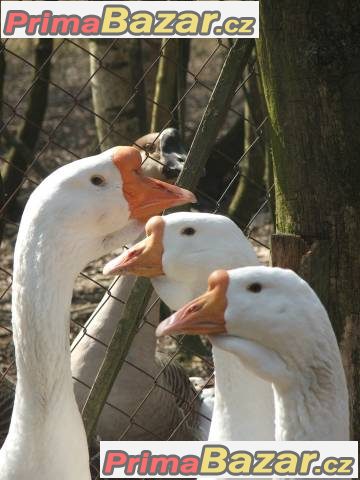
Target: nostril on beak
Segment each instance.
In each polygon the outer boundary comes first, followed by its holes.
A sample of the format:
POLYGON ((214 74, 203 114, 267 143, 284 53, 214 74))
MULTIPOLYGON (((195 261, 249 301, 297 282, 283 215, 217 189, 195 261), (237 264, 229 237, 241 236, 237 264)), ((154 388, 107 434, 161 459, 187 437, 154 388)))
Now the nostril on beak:
POLYGON ((172 179, 177 178, 181 171, 181 169, 177 167, 173 167, 165 166, 163 168, 163 173, 166 179, 172 179))

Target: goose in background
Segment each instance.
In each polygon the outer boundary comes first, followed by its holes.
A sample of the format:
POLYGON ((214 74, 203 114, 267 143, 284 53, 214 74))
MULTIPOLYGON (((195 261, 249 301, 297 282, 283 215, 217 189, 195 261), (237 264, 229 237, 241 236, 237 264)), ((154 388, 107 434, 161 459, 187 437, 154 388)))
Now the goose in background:
POLYGON ((0 450, 4 442, 8 432, 13 408, 15 393, 15 384, 11 381, 5 376, 0 376, 0 450))
MULTIPOLYGON (((195 334, 208 334, 213 345, 216 374, 216 386, 215 403, 210 438, 214 440, 238 440, 242 433, 235 420, 238 416, 243 389, 242 376, 230 377, 228 366, 219 353, 226 353, 234 364, 245 366, 252 375, 268 383, 273 389, 275 412, 274 438, 278 441, 349 441, 349 412, 346 379, 336 338, 326 311, 315 293, 306 282, 290 270, 259 266, 235 269, 229 271, 221 270, 210 274, 207 292, 189 303, 159 325, 157 336, 180 333, 195 334)), ((261 413, 254 404, 250 417, 254 420, 261 413)))
MULTIPOLYGON (((203 292, 206 288, 209 275, 215 270, 221 268, 229 269, 242 266, 259 265, 256 255, 250 243, 235 223, 228 218, 220 215, 197 213, 180 212, 160 217, 152 217, 145 226, 147 237, 116 258, 110 261, 104 268, 104 274, 133 274, 150 277, 157 294, 171 309, 176 310, 203 292)), ((241 383, 241 395, 236 396, 236 417, 232 419, 231 428, 236 429, 237 440, 274 440, 274 417, 273 396, 271 386, 262 379, 253 375, 239 362, 233 362, 233 356, 221 350, 218 354, 227 367, 228 379, 237 377, 241 383), (251 418, 250 414, 255 407, 258 413, 255 419, 251 418)), ((206 418, 210 412, 208 397, 200 414, 202 419, 200 437, 207 440, 210 424, 206 418)))
MULTIPOLYGON (((156 294, 153 294, 149 302, 151 307, 133 340, 125 361, 115 381, 98 421, 97 430, 97 437, 104 440, 166 440, 183 419, 185 413, 193 403, 196 393, 180 365, 175 366, 171 364, 171 375, 168 366, 163 370, 167 357, 156 352, 156 343, 155 330, 160 320, 160 309, 156 294)), ((134 282, 134 276, 124 276, 117 279, 102 300, 84 327, 72 343, 71 363, 76 399, 81 409, 89 393, 89 387, 93 384, 116 326, 122 316, 126 302, 131 292, 134 282)), ((177 431, 173 438, 175 440, 197 440, 194 415, 190 415, 177 431)))
POLYGON ((145 175, 172 183, 174 183, 181 172, 187 156, 186 148, 181 140, 179 131, 174 128, 166 128, 160 133, 158 132, 150 133, 136 140, 132 146, 136 148, 140 151, 142 159, 142 169, 145 175))
POLYGON ((194 196, 188 191, 143 176, 140 172, 141 159, 137 150, 131 147, 115 147, 99 155, 73 162, 57 170, 43 181, 31 195, 22 216, 14 254, 12 320, 17 370, 17 381, 14 405, 9 432, 0 453, 0 480, 23 480, 27 479, 50 480, 90 480, 88 448, 84 428, 74 394, 70 367, 69 316, 73 286, 77 275, 89 262, 109 252, 120 244, 136 238, 143 229, 143 222, 154 213, 170 206, 195 201, 194 196))

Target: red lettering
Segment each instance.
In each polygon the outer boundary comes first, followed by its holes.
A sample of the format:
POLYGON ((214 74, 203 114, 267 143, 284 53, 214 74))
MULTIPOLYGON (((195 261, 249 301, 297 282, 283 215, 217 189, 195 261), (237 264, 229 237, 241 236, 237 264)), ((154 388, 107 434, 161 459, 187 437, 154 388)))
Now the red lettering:
POLYGON ((47 34, 49 29, 49 20, 51 19, 52 13, 51 11, 43 11, 42 16, 42 21, 39 29, 39 33, 43 35, 47 34))
POLYGON ((126 452, 122 451, 115 451, 107 450, 105 456, 103 470, 103 474, 105 475, 109 475, 113 474, 115 468, 117 467, 121 467, 125 465, 128 457, 127 456, 126 452))
POLYGON ((157 456, 153 456, 151 462, 150 468, 148 473, 152 475, 159 474, 176 474, 178 470, 179 462, 179 457, 174 455, 172 456, 159 455, 157 456))
POLYGON ((141 475, 145 475, 147 471, 147 467, 149 459, 151 452, 146 450, 141 452, 141 462, 138 469, 138 474, 141 475))
POLYGON ((54 16, 53 19, 51 29, 51 34, 58 34, 65 35, 70 33, 73 34, 78 34, 80 33, 79 29, 80 25, 80 17, 76 16, 54 16))
POLYGON ((199 472, 199 458, 195 456, 191 456, 189 455, 183 457, 181 462, 180 469, 180 474, 190 474, 197 475, 199 472))
POLYGON ((33 35, 36 33, 36 29, 37 25, 40 25, 41 21, 41 17, 40 17, 33 16, 29 17, 28 25, 26 28, 26 30, 27 34, 32 35, 33 35))
POLYGON ((140 460, 139 456, 131 456, 130 458, 129 456, 128 462, 125 469, 125 474, 130 475, 134 474, 136 465, 139 464, 140 460))
POLYGON ((7 35, 13 35, 15 30, 15 28, 24 27, 27 23, 29 16, 26 11, 9 11, 6 18, 4 28, 4 33, 7 35))
POLYGON ((82 27, 81 30, 84 35, 99 34, 100 26, 100 18, 96 16, 88 16, 83 19, 82 27))

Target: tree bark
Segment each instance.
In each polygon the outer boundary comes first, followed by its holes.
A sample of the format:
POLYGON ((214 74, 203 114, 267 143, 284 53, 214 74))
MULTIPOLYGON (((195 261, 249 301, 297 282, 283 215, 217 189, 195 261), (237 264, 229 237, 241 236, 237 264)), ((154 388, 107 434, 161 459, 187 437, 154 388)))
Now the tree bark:
MULTIPOLYGON (((3 95, 4 83, 6 67, 4 49, 5 49, 5 45, 1 39, 0 40, 0 123, 3 119, 3 95)), ((0 129, 0 138, 2 133, 0 129)))
MULTIPOLYGON (((5 62, 4 47, 2 40, 0 40, 0 147, 2 143, 3 127, 2 119, 3 121, 3 95, 4 83, 6 64, 5 62)), ((1 245, 3 236, 4 228, 4 222, 2 208, 5 202, 5 193, 1 171, 0 169, 0 247, 1 245)))
POLYGON ((177 93, 177 78, 178 70, 179 48, 179 41, 175 39, 163 39, 161 49, 161 55, 158 64, 158 68, 155 87, 154 100, 152 112, 151 127, 151 132, 156 132, 166 127, 173 126, 176 119, 171 112, 176 103, 177 93))
MULTIPOLYGON (((360 117, 359 113, 360 85, 360 42, 359 34, 360 2, 352 1, 345 5, 343 1, 335 0, 329 3, 324 0, 294 3, 289 0, 275 2, 265 1, 260 3, 261 30, 257 48, 269 116, 274 169, 276 204, 276 234, 290 234, 289 247, 294 243, 290 236, 298 236, 307 246, 299 257, 298 271, 315 289, 327 309, 341 348, 348 380, 352 418, 352 438, 360 440, 360 259, 358 241, 360 229, 360 197, 359 193, 360 175, 360 117)), ((273 252, 281 266, 281 254, 273 252)))
POLYGON ((35 51, 35 71, 33 79, 33 86, 29 94, 29 100, 26 112, 25 117, 18 130, 14 144, 7 157, 7 162, 2 172, 4 189, 6 196, 6 210, 12 208, 24 177, 24 173, 33 160, 34 151, 38 140, 41 127, 46 113, 48 96, 49 82, 51 70, 51 57, 53 46, 53 39, 42 39, 37 40, 35 51), (24 150, 31 153, 31 155, 24 155, 24 150))
POLYGON ((246 84, 248 89, 247 92, 244 113, 245 118, 244 127, 244 151, 247 152, 245 157, 239 166, 241 174, 237 189, 229 206, 229 216, 237 220, 244 228, 257 211, 264 200, 266 193, 264 184, 265 164, 265 157, 264 140, 259 132, 257 132, 257 128, 263 121, 265 117, 262 106, 257 78, 254 72, 246 84))
MULTIPOLYGON (((201 179, 199 183, 199 191, 204 193, 211 199, 219 199, 227 185, 226 175, 233 169, 234 165, 244 152, 244 118, 242 114, 227 132, 219 138, 209 154, 209 158, 206 164, 206 174, 201 179)), ((242 75, 244 69, 248 63, 252 53, 254 44, 251 42, 248 46, 238 53, 239 59, 241 59, 241 66, 239 69, 242 75)), ((237 82, 240 81, 241 76, 237 76, 237 82)), ((230 42, 232 46, 235 42, 230 42)), ((215 207, 212 203, 210 207, 215 207)), ((239 46, 244 45, 240 43, 239 46)))
POLYGON ((117 145, 131 145, 135 139, 146 133, 146 107, 144 85, 140 80, 143 73, 141 44, 139 39, 126 39, 116 42, 106 39, 93 39, 89 41, 90 59, 90 71, 93 76, 91 82, 93 105, 96 114, 95 121, 98 140, 101 151, 117 145))
POLYGON ((182 39, 178 39, 179 58, 177 66, 177 98, 178 106, 176 110, 177 122, 177 127, 180 133, 181 138, 185 139, 186 134, 185 130, 186 110, 186 102, 187 80, 187 76, 188 66, 190 58, 191 39, 187 38, 182 39))
POLYGON ((5 224, 4 217, 4 213, 2 209, 3 206, 5 202, 6 197, 2 178, 1 171, 0 172, 0 248, 2 243, 3 237, 5 224))
POLYGON ((234 165, 244 152, 244 119, 242 115, 235 122, 231 128, 223 135, 219 138, 212 150, 206 165, 206 171, 205 176, 199 181, 199 188, 200 192, 205 192, 206 195, 212 199, 218 199, 226 186, 226 176, 234 167, 234 165))

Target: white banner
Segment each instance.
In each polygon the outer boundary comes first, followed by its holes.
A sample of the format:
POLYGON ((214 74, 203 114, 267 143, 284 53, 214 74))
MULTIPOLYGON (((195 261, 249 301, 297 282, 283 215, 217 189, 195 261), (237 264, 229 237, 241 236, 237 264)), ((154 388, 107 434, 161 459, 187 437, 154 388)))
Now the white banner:
POLYGON ((115 442, 101 442, 100 474, 101 478, 203 478, 260 478, 282 477, 291 478, 358 478, 358 442, 335 441, 301 442, 239 442, 231 441, 222 443, 208 442, 172 442, 137 442, 133 441, 115 442))
POLYGON ((153 37, 201 38, 212 37, 230 37, 259 38, 259 1, 173 1, 169 2, 149 1, 129 1, 123 2, 107 1, 7 1, 1 0, 1 38, 76 37, 80 38, 99 37, 109 38, 128 37, 148 38, 153 37))

